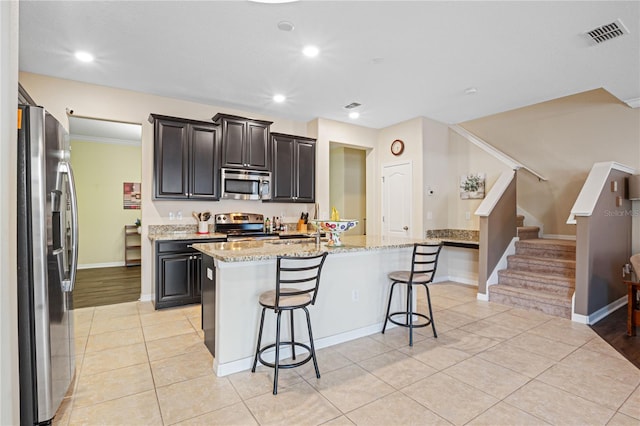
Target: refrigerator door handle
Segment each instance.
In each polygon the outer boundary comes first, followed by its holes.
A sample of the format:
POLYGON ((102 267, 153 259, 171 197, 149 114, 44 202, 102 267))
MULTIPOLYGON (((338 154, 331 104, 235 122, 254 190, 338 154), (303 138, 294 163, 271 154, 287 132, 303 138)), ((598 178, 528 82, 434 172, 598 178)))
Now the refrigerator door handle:
MULTIPOLYGON (((68 178, 66 181, 68 186, 68 191, 71 210, 71 231, 72 235, 71 242, 71 262, 69 276, 61 279, 62 290, 66 292, 72 292, 75 285, 77 267, 78 253, 78 217, 77 200, 75 184, 73 173, 71 166, 68 162, 60 162, 59 172, 67 174, 68 178)), ((56 253, 59 264, 62 262, 62 253, 56 253)), ((64 267, 59 270, 64 271, 64 267)))

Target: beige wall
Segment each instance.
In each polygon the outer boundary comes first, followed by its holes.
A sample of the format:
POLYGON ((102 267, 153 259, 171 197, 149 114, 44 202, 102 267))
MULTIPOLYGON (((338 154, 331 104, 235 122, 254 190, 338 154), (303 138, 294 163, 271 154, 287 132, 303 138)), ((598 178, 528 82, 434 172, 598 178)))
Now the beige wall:
POLYGON ((80 268, 87 267, 103 267, 124 265, 124 225, 133 225, 136 219, 141 217, 141 210, 123 209, 123 182, 141 182, 141 150, 139 146, 71 140, 71 162, 74 169, 78 201, 79 222, 80 226, 78 263, 80 268))
POLYGON ((10 2, 0 1, 0 236, 0 309, 1 317, 0 324, 0 425, 19 425, 18 337, 17 301, 16 202, 17 172, 17 151, 16 140, 18 68, 18 2, 10 2))
POLYGON ((460 177, 471 173, 486 173, 485 194, 488 193, 503 171, 510 170, 506 165, 476 146, 470 143, 456 132, 450 131, 449 136, 449 178, 448 205, 449 217, 448 228, 457 229, 466 229, 479 230, 479 218, 474 214, 483 199, 461 199, 459 191, 460 177), (469 213, 469 219, 466 218, 469 213))
POLYGON ((330 205, 337 208, 342 219, 357 219, 360 223, 355 227, 344 234, 346 235, 363 235, 366 227, 366 150, 337 146, 330 149, 330 205))
MULTIPOLYGON (((410 162, 412 166, 412 200, 411 213, 412 223, 408 232, 412 238, 419 238, 424 237, 423 194, 423 124, 424 118, 416 118, 396 124, 380 130, 378 134, 379 159, 378 176, 382 176, 382 166, 410 162), (395 139, 403 140, 405 147, 403 153, 397 157, 391 153, 390 146, 395 139)), ((374 234, 380 234, 382 221, 378 219, 378 229, 374 229, 374 234)), ((376 193, 381 194, 380 179, 378 179, 376 193)))
POLYGON ((367 219, 366 230, 367 234, 379 234, 379 227, 373 225, 380 221, 380 202, 378 181, 380 176, 377 143, 378 130, 321 118, 308 122, 309 137, 317 138, 316 147, 317 162, 316 177, 316 199, 320 209, 320 218, 329 218, 331 205, 330 200, 329 176, 330 168, 330 151, 332 142, 348 147, 366 150, 366 186, 367 190, 366 203, 366 215, 367 219))
POLYGON ((422 188, 424 203, 423 213, 425 229, 442 229, 449 228, 449 212, 448 200, 451 186, 449 158, 450 153, 449 132, 448 125, 425 118, 422 120, 423 146, 423 162, 424 166, 422 188), (429 194, 429 190, 434 191, 429 194))
POLYGON ((575 235, 575 226, 565 224, 572 206, 592 165, 597 162, 615 161, 637 169, 640 169, 640 108, 631 109, 603 89, 599 89, 579 94, 463 123, 463 127, 512 157, 546 177, 549 181, 541 182, 526 173, 518 172, 518 204, 544 223, 544 234, 561 235, 575 235))
POLYGON ((190 216, 192 211, 210 210, 213 214, 232 211, 253 211, 272 216, 298 217, 302 209, 313 212, 313 205, 250 202, 230 200, 215 202, 189 201, 153 201, 151 197, 153 170, 153 126, 147 121, 150 113, 189 118, 197 120, 209 121, 218 112, 226 113, 273 121, 271 131, 306 136, 307 125, 303 123, 219 107, 89 84, 28 73, 20 73, 20 81, 35 101, 42 105, 64 124, 68 125, 66 108, 74 109, 76 115, 111 120, 142 124, 142 144, 141 148, 142 166, 142 211, 143 235, 141 291, 143 300, 151 297, 152 273, 151 245, 146 235, 148 224, 195 224, 195 220, 190 216), (183 220, 169 221, 169 212, 182 211, 183 220))

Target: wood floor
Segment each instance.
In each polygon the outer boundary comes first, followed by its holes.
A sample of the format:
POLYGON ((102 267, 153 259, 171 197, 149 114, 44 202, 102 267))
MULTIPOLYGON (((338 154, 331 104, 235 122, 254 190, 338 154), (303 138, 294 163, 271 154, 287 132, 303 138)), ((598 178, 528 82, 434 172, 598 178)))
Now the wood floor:
POLYGON ((76 284, 73 293, 74 308, 93 307, 135 301, 140 298, 141 280, 140 266, 131 266, 129 267, 119 267, 84 269, 78 270, 76 284))
POLYGON ((625 305, 590 327, 595 331, 595 332, 617 350, 621 354, 640 369, 640 330, 637 330, 636 336, 631 337, 626 334, 627 314, 627 306, 625 305))

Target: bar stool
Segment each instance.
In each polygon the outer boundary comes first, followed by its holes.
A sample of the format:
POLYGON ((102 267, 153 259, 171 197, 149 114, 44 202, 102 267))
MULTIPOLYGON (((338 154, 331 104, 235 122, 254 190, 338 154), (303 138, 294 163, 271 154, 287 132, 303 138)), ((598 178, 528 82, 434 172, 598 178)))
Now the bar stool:
POLYGON ((315 351, 309 313, 307 306, 315 303, 320 280, 320 276, 327 252, 316 255, 303 257, 281 256, 277 257, 276 282, 275 290, 266 291, 259 296, 259 303, 262 307, 262 311, 254 360, 251 371, 255 372, 258 360, 263 365, 274 368, 274 377, 273 394, 277 395, 278 372, 280 368, 294 368, 313 360, 317 379, 320 378, 315 351), (277 316, 276 325, 276 339, 275 343, 261 347, 262 334, 266 309, 273 310, 277 316), (308 345, 295 341, 294 332, 294 314, 295 309, 303 309, 306 315, 308 333, 310 343, 308 345), (296 361, 295 346, 308 350, 309 355, 303 359, 294 363, 282 364, 279 358, 280 354, 280 346, 291 346, 292 360, 296 361), (281 341, 281 316, 283 311, 290 311, 290 341, 281 341), (273 363, 265 361, 262 356, 265 351, 275 347, 275 358, 273 363), (296 287, 288 287, 293 284, 296 287))
POLYGON ((437 336, 433 316, 428 285, 432 282, 435 275, 439 255, 442 248, 442 243, 438 244, 416 243, 413 249, 411 271, 395 271, 388 274, 388 276, 393 282, 391 286, 385 320, 382 331, 383 335, 385 331, 388 320, 397 325, 409 328, 409 345, 413 346, 413 328, 424 327, 431 324, 435 339, 437 336), (425 287, 429 311, 429 316, 414 311, 413 306, 413 285, 420 285, 425 287), (393 293, 396 284, 406 284, 407 288, 406 311, 402 311, 390 313, 390 309, 392 301, 393 293), (414 323, 414 316, 425 319, 424 323, 414 323), (405 316, 404 322, 392 318, 399 315, 405 316))

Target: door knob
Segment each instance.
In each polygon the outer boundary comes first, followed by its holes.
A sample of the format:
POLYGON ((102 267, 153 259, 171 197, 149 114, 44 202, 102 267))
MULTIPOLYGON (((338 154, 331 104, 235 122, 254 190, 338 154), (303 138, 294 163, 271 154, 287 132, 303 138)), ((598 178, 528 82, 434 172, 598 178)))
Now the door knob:
POLYGON ((404 226, 403 229, 403 230, 407 231, 409 229, 408 226, 404 226))

